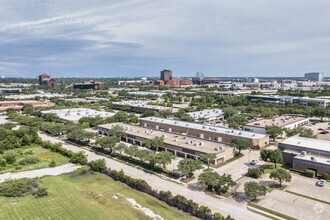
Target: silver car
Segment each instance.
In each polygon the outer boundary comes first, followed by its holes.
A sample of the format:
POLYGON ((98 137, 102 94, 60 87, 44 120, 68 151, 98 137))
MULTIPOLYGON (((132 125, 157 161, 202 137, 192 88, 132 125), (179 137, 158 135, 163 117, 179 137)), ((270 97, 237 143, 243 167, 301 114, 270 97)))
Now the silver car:
POLYGON ((320 179, 317 183, 318 186, 323 187, 325 186, 327 181, 323 179, 320 179))

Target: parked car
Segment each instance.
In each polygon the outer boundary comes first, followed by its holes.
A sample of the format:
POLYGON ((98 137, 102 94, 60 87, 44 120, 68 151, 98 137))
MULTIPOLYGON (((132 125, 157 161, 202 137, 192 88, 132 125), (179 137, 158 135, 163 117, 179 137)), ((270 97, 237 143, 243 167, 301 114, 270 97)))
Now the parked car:
POLYGON ((321 134, 329 134, 329 131, 323 131, 321 132, 319 133, 321 134))
POLYGON ((325 129, 321 128, 318 128, 318 130, 323 131, 325 129))
POLYGON ((251 165, 255 165, 258 164, 258 160, 254 159, 250 162, 251 165))
POLYGON ((323 187, 325 186, 327 181, 323 179, 320 179, 317 183, 318 186, 323 187))

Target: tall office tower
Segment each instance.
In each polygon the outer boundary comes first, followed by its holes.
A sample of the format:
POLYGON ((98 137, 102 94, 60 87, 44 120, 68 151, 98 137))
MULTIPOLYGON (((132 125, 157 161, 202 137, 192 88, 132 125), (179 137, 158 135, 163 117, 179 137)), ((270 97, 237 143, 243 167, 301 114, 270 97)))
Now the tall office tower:
POLYGON ((165 70, 161 71, 161 81, 162 79, 165 83, 166 82, 170 80, 172 80, 172 71, 170 70, 165 70))
POLYGON ((196 78, 204 79, 204 73, 202 72, 197 72, 196 74, 196 78))
POLYGON ((308 73, 305 73, 305 77, 307 80, 316 81, 323 81, 324 74, 319 72, 312 72, 308 73))

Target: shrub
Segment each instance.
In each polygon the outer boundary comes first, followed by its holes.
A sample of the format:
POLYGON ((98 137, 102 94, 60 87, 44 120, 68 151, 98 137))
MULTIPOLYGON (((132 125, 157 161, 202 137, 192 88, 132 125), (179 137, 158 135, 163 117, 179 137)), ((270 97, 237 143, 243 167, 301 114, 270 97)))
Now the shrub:
POLYGON ((33 191, 33 189, 37 188, 39 185, 39 183, 37 179, 22 178, 22 179, 11 180, 7 180, 4 182, 0 184, 0 196, 13 197, 21 197, 33 191))
POLYGON ((315 176, 315 171, 313 170, 307 169, 305 172, 305 174, 307 177, 314 178, 315 176))
POLYGON ((13 151, 9 151, 5 153, 3 157, 6 161, 8 164, 13 164, 16 160, 16 153, 13 151))
POLYGON ((33 151, 31 150, 27 151, 26 150, 25 155, 33 155, 33 151))
POLYGON ((70 158, 70 162, 72 163, 76 163, 76 164, 78 163, 82 165, 88 164, 87 163, 87 156, 84 151, 79 151, 78 153, 72 154, 74 155, 70 158))
POLYGON ((95 171, 100 172, 104 172, 104 171, 106 168, 106 164, 105 159, 98 159, 96 160, 91 162, 91 168, 95 171))
POLYGON ((22 166, 18 165, 17 166, 16 164, 15 169, 18 170, 22 169, 22 166))
POLYGON ((262 175, 262 171, 258 168, 249 168, 248 171, 247 175, 250 177, 257 178, 258 178, 262 175))
POLYGON ((44 197, 48 195, 48 193, 47 188, 43 187, 38 187, 37 190, 36 190, 31 194, 35 197, 44 197))
POLYGON ((55 160, 53 158, 49 164, 49 167, 55 167, 57 165, 55 160))
POLYGON ((0 167, 6 167, 6 161, 4 160, 0 160, 0 167))
POLYGON ((323 174, 323 179, 328 180, 326 181, 330 181, 330 174, 326 173, 323 174))
POLYGON ((22 165, 31 164, 35 164, 39 162, 40 160, 36 157, 27 157, 29 158, 24 158, 21 160, 20 160, 19 164, 22 165))

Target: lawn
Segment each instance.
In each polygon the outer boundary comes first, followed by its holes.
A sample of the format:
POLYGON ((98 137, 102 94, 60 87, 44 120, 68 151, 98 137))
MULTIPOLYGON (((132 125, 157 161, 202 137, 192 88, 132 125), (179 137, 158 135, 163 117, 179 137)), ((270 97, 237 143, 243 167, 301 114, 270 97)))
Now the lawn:
POLYGON ((148 195, 133 189, 104 175, 96 172, 93 176, 80 176, 76 178, 72 178, 67 174, 63 174, 59 176, 49 176, 41 178, 42 185, 48 189, 50 195, 44 198, 34 198, 30 196, 15 198, 0 197, 0 219, 94 219, 151 219, 141 211, 133 208, 126 198, 133 198, 136 202, 142 206, 150 209, 156 214, 161 216, 165 219, 191 219, 193 217, 166 204, 148 195))
MULTIPOLYGON (((45 168, 49 167, 49 163, 54 159, 56 162, 56 166, 58 166, 69 163, 69 158, 63 156, 59 154, 43 148, 39 146, 35 146, 35 147, 26 148, 14 149, 13 150, 16 154, 16 162, 13 164, 9 164, 7 163, 6 167, 0 167, 0 174, 10 172, 15 172, 31 170, 45 168), (34 164, 19 165, 19 161, 24 158, 29 157, 33 157, 31 156, 36 157, 40 160, 38 163, 34 164)), ((0 154, 0 159, 4 156, 0 154)))

